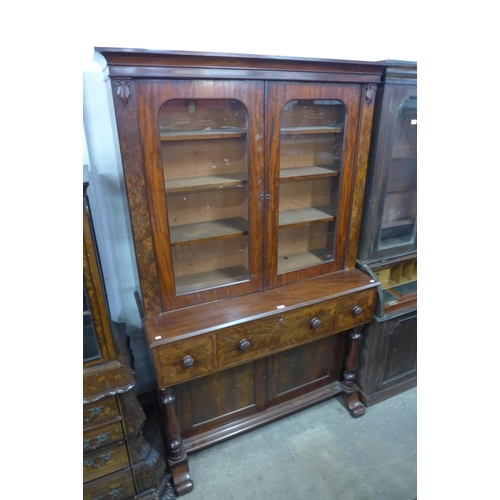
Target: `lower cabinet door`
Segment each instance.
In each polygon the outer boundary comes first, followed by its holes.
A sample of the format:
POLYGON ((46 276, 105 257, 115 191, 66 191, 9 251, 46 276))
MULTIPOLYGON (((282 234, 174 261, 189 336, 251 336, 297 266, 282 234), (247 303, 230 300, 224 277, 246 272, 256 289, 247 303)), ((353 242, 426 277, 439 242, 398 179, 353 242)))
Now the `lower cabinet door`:
POLYGON ((267 381, 267 407, 274 406, 304 395, 339 380, 341 368, 342 335, 332 335, 332 336, 285 351, 270 357, 268 363, 269 369, 267 381))
POLYGON ((89 482, 88 482, 83 485, 83 500, 126 500, 135 497, 135 492, 133 480, 130 469, 125 469, 89 482))

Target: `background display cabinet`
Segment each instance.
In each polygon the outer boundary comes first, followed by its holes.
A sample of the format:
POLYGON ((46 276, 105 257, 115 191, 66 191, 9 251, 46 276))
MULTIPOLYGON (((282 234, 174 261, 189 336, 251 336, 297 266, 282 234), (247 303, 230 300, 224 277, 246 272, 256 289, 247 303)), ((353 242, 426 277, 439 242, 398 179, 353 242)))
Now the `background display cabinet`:
POLYGON ((415 63, 388 61, 383 83, 379 86, 376 107, 367 178, 357 266, 368 275, 380 282, 374 320, 365 330, 365 337, 360 350, 360 362, 357 375, 363 403, 368 406, 415 386, 417 382, 417 138, 417 68, 415 63))
POLYGON ((90 214, 85 193, 87 186, 84 182, 83 228, 84 232, 83 261, 84 286, 83 295, 83 500, 109 499, 122 500, 140 499, 144 500, 173 499, 175 495, 169 481, 171 476, 166 471, 166 463, 160 455, 143 437, 142 428, 146 418, 134 392, 135 379, 132 369, 126 362, 130 359, 123 330, 109 321, 99 268, 99 262, 94 240, 90 214))
POLYGON ((353 417, 364 413, 355 379, 362 326, 373 319, 378 282, 356 268, 357 245, 376 90, 385 66, 372 63, 99 48, 107 63, 113 94, 140 284, 136 297, 143 321, 144 332, 153 355, 162 411, 165 443, 176 492, 180 495, 192 490, 187 454, 334 396, 341 396, 353 417))

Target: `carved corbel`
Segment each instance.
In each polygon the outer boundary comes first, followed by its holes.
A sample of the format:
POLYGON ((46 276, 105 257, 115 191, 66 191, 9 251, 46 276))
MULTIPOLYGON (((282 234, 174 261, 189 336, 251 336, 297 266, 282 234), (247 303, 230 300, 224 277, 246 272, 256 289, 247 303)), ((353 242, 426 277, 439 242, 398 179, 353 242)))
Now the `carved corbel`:
POLYGON ((127 106, 130 97, 130 93, 131 79, 125 80, 112 80, 115 87, 117 96, 124 106, 127 106))

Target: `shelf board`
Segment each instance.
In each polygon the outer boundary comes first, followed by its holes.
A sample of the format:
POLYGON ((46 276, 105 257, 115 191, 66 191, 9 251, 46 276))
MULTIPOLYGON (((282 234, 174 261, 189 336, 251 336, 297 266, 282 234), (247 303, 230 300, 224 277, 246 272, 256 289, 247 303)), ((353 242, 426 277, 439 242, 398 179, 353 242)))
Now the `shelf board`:
POLYGON ((404 219, 406 220, 393 221, 395 222, 388 223, 384 223, 380 226, 382 230, 395 228, 400 227, 409 226, 413 224, 414 224, 414 219, 404 219))
POLYGON ((294 127, 287 127, 281 128, 280 132, 281 136, 304 135, 326 134, 339 133, 343 132, 343 126, 337 125, 333 126, 316 126, 294 127))
POLYGON ((310 252, 304 252, 292 255, 280 257, 278 259, 278 274, 282 274, 288 272, 308 267, 326 262, 332 260, 332 252, 327 249, 322 249, 310 252))
POLYGON ((197 130, 169 131, 160 131, 160 139, 162 142, 167 141, 178 141, 222 139, 235 138, 240 138, 246 135, 246 128, 231 128, 226 128, 219 129, 197 130))
POLYGON ((170 239, 173 246, 181 244, 196 243, 222 238, 232 237, 244 235, 248 233, 248 221, 242 217, 224 219, 170 227, 170 239))
POLYGON ((230 284, 247 280, 249 279, 249 271, 243 266, 239 265, 223 269, 218 269, 211 271, 196 274, 188 276, 178 277, 175 278, 176 288, 176 294, 182 294, 230 284))
POLYGON ((238 188, 247 184, 247 177, 246 173, 234 173, 230 174, 225 174, 208 176, 191 178, 187 178, 168 180, 165 181, 165 189, 167 194, 173 194, 177 193, 210 190, 214 190, 230 188, 238 188))
POLYGON ((335 217, 333 207, 327 206, 325 207, 310 207, 293 210, 280 211, 279 216, 279 224, 280 228, 298 225, 308 224, 316 222, 333 221, 335 217))
POLYGON ((313 178, 323 178, 337 176, 339 175, 339 171, 333 167, 317 166, 310 166, 308 167, 301 167, 281 169, 280 172, 280 180, 285 182, 291 180, 301 180, 313 178))

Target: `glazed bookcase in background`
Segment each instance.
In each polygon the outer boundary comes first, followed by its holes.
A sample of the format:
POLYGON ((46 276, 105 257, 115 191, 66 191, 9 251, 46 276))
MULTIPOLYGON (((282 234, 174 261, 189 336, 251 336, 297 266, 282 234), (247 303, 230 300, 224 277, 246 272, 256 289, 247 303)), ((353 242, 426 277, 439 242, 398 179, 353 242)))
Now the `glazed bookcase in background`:
POLYGON ((368 405, 376 403, 416 385, 417 379, 417 65, 411 62, 388 61, 383 83, 379 87, 375 113, 364 205, 357 266, 367 274, 380 282, 374 320, 366 329, 366 336, 360 351, 360 367, 358 371, 358 382, 361 388, 361 400, 368 405))

